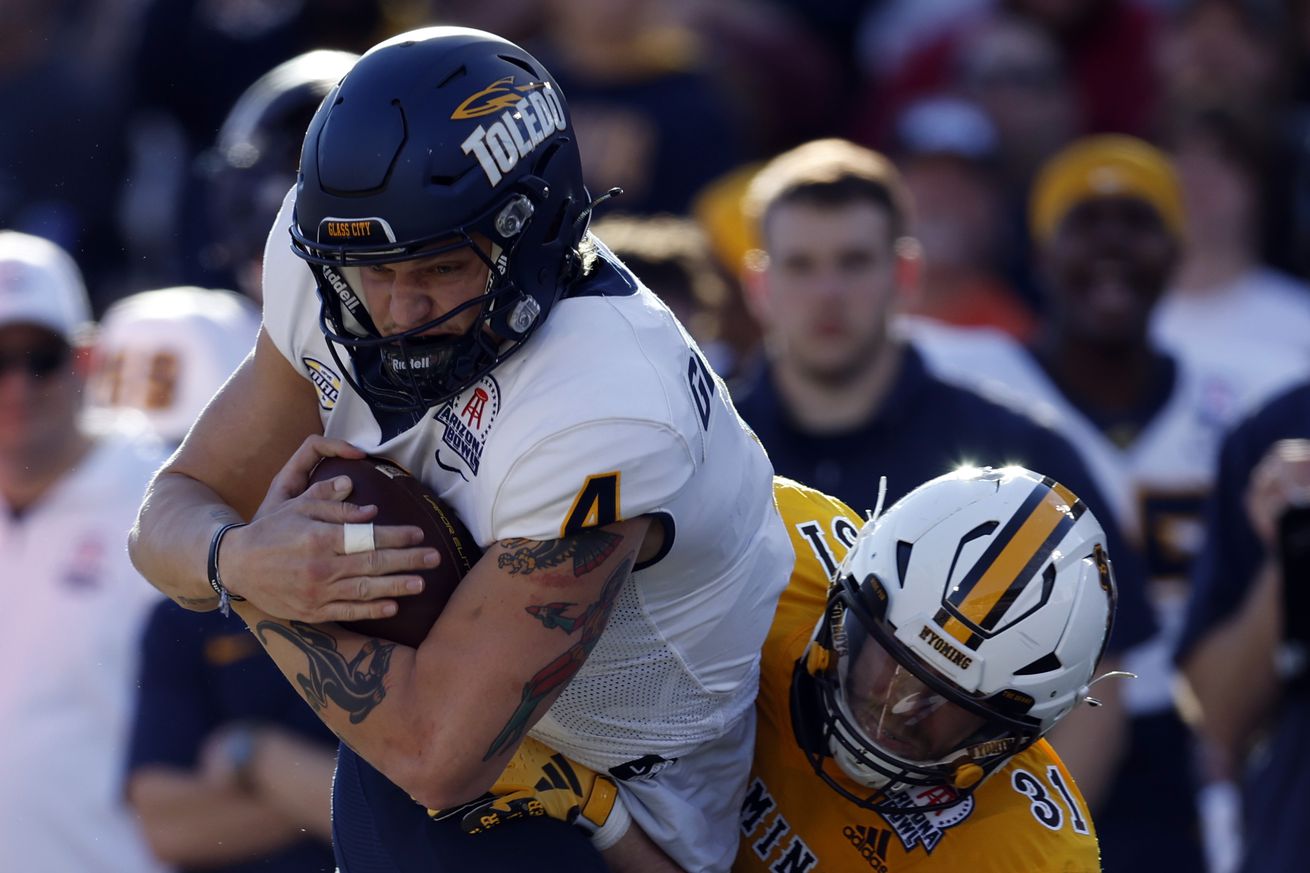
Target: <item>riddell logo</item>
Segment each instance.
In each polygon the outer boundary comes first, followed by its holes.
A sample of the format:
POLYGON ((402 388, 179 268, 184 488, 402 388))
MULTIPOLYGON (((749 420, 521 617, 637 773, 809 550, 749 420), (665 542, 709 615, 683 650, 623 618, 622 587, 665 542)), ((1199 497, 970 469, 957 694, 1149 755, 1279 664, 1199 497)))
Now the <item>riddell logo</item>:
POLYGON ((888 869, 886 864, 887 852, 891 832, 872 827, 860 826, 845 826, 842 833, 871 868, 878 873, 887 873, 888 869))

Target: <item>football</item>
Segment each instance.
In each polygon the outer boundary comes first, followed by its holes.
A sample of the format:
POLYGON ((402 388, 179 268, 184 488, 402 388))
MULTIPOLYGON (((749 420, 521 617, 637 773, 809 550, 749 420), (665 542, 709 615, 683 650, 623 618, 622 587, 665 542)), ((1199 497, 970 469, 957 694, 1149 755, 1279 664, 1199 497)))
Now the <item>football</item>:
POLYGON ((424 530, 423 545, 437 548, 442 559, 435 567, 417 572, 426 583, 421 593, 396 598, 398 606, 396 614, 388 618, 341 622, 342 626, 354 631, 416 648, 425 638, 461 580, 482 554, 470 533, 453 511, 423 483, 399 466, 383 458, 350 459, 330 457, 321 459, 310 475, 311 483, 342 475, 348 476, 354 485, 348 500, 359 505, 375 504, 378 508, 374 525, 412 525, 424 530))

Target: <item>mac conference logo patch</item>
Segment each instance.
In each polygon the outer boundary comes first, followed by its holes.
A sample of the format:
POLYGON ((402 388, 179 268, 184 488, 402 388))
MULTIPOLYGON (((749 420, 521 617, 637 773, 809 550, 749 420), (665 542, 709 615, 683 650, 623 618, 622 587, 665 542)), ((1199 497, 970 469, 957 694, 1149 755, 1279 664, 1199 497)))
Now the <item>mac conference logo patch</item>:
POLYGON ((335 371, 323 362, 311 357, 305 356, 301 359, 305 366, 307 374, 317 393, 320 407, 326 411, 331 411, 339 399, 341 386, 341 378, 335 371))

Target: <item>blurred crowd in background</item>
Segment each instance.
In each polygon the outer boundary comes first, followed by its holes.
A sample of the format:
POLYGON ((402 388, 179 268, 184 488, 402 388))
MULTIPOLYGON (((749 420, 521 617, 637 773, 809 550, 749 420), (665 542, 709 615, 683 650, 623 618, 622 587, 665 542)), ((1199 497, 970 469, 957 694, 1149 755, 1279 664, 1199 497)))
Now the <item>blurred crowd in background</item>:
MULTIPOLYGON (((1150 343, 1192 361, 1242 370, 1253 402, 1225 406, 1224 431, 1310 370, 1310 4, 1305 0, 245 0, 0 0, 0 229, 47 238, 71 254, 84 276, 92 318, 99 320, 129 294, 181 286, 228 289, 259 301, 258 256, 298 154, 299 136, 254 144, 247 127, 268 103, 233 112, 237 98, 274 67, 314 49, 359 53, 390 35, 427 24, 461 24, 493 31, 528 48, 554 72, 571 107, 591 191, 624 190, 598 207, 593 228, 677 314, 731 385, 748 384, 768 350, 768 326, 755 318, 743 277, 766 269, 746 196, 757 170, 773 157, 810 140, 839 137, 883 153, 898 170, 908 196, 907 232, 919 245, 917 282, 895 302, 899 312, 930 324, 988 328, 1035 348, 1063 302, 1041 269, 1028 207, 1037 172, 1058 151, 1089 134, 1126 134, 1156 145, 1171 162, 1182 198, 1181 249, 1150 315, 1150 343), (271 159, 278 172, 248 172, 271 159)), ((1293 395, 1285 427, 1241 431, 1219 460, 1217 442, 1189 500, 1200 506, 1215 479, 1225 505, 1173 532, 1181 554, 1221 562, 1231 557, 1208 539, 1232 528, 1223 512, 1238 512, 1246 576, 1275 550, 1273 526, 1287 499, 1268 498, 1246 518, 1247 475, 1310 479, 1310 452, 1266 451, 1277 438, 1310 437, 1305 394, 1293 395)), ((1243 854, 1235 789, 1277 694, 1244 704, 1202 688, 1170 705, 1200 736, 1203 705, 1249 705, 1259 713, 1194 743, 1183 835, 1215 873, 1235 870, 1243 854)), ((248 349, 258 318, 228 295, 205 302, 166 295, 129 303, 176 326, 198 305, 209 319, 230 319, 233 333, 178 327, 215 371, 197 379, 214 387, 248 349)), ((1196 606, 1185 647, 1212 669, 1203 635, 1219 623, 1225 646, 1278 637, 1264 585, 1258 602, 1237 591, 1196 606), (1228 614, 1251 617, 1241 628, 1222 625, 1228 614)), ((208 714, 214 725, 192 724, 196 747, 176 750, 174 764, 208 768, 211 783, 240 795, 233 758, 251 754, 248 719, 208 714)), ((156 850, 188 822, 158 818, 182 808, 171 783, 149 794, 156 850)), ((122 404, 123 373, 103 354, 92 377, 93 401, 122 404)), ((176 361, 156 359, 139 383, 159 391, 179 377, 176 361)), ((1178 641, 1188 594, 1158 619, 1171 647, 1178 641)), ((326 822, 286 809, 287 833, 326 834, 326 822)), ((166 662, 173 617, 154 619, 155 666, 166 662)), ((169 860, 184 867, 232 861, 176 846, 169 860)), ((1073 384, 1046 360, 1055 386, 1097 426, 1073 384)), ((168 442, 180 440, 199 406, 155 429, 168 442)), ((1297 678, 1303 667, 1274 641, 1264 654, 1297 678)), ((1118 436, 1100 427, 1128 464, 1139 432, 1118 436)), ((1156 870, 1161 862, 1145 851, 1140 867, 1120 858, 1111 870, 1156 870)), ((961 370, 975 367, 968 343, 950 346, 961 370)), ((319 55, 320 69, 346 69, 351 55, 319 55)), ((1293 799, 1293 819, 1310 825, 1310 804, 1293 799)), ((123 315, 138 333, 172 329, 123 315)), ((134 762, 151 761, 138 726, 134 762)), ((1150 798, 1138 792, 1133 816, 1149 814, 1150 798)), ((241 821, 268 820, 271 801, 241 821)), ((171 698, 158 691, 148 699, 157 713, 171 698)), ((1057 426, 1093 459, 1099 451, 1057 426)), ((951 362, 929 354, 933 368, 947 373, 951 362)), ((1152 537, 1126 531, 1148 553, 1152 537)), ((1286 772, 1308 772, 1303 754, 1286 772)), ((1294 695, 1304 716, 1304 681, 1294 695)))
MULTIPOLYGON (((1044 305, 1028 259, 1023 206, 1034 169, 1060 145, 1081 134, 1113 131, 1141 136, 1165 146, 1181 160, 1195 244, 1175 283, 1184 291, 1233 280, 1237 257, 1303 277, 1310 265, 1310 5, 1296 0, 735 0, 490 0, 426 3, 421 0, 7 0, 0 66, 0 111, 7 132, 0 145, 0 225, 52 238, 83 265, 97 313, 124 293, 172 285, 235 286, 224 248, 240 219, 214 205, 224 166, 235 158, 214 148, 227 111, 245 88, 274 65, 315 47, 361 52, 389 34, 436 21, 491 29, 527 47, 557 73, 574 112, 592 189, 624 188, 600 213, 669 214, 697 217, 730 277, 749 242, 731 219, 731 201, 752 164, 810 138, 839 135, 890 154, 905 173, 915 198, 915 231, 930 265, 919 308, 954 321, 994 323, 1022 337, 1044 305)), ((750 337, 733 336, 740 352, 750 337)))

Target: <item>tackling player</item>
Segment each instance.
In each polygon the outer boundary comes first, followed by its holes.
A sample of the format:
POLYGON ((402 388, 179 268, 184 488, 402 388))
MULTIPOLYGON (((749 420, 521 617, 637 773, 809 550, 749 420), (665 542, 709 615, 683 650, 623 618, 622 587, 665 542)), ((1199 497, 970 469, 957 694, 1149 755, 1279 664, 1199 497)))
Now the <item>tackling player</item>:
MULTIPOLYGON (((425 813, 477 798, 493 783, 525 736, 538 737, 589 767, 618 774, 622 807, 681 867, 726 871, 737 848, 734 824, 749 767, 759 649, 793 558, 772 497, 772 469, 696 347, 666 308, 586 232, 591 209, 567 104, 547 71, 522 49, 487 32, 435 27, 387 40, 363 56, 321 106, 306 135, 299 180, 276 222, 265 256, 263 326, 253 354, 213 401, 149 491, 130 545, 135 562, 160 589, 193 610, 235 605, 289 679, 343 741, 334 788, 334 845, 342 871, 519 869, 526 851, 537 869, 597 870, 600 858, 568 828, 524 829, 524 842, 473 841, 425 813), (417 651, 322 623, 387 615, 422 582, 412 572, 438 559, 413 528, 373 526, 374 508, 353 505, 334 481, 305 486, 319 456, 386 455, 418 475, 458 512, 485 551, 417 651)), ((602 849, 624 833, 619 818, 595 843, 602 849)))
MULTIPOLYGON (((778 479, 774 490, 798 558, 763 650, 754 765, 739 822, 743 839, 733 869, 739 873, 836 870, 909 871, 1099 871, 1097 838, 1085 800, 1044 735, 1087 696, 1115 614, 1115 587, 1104 532, 1087 507, 1064 486, 1023 468, 963 468, 919 486, 881 516, 864 521, 840 501, 786 479, 778 479)), ((525 747, 497 791, 512 792, 466 814, 465 827, 477 832, 516 817, 551 815, 595 825, 604 821, 603 779, 539 748, 525 747), (560 771, 572 771, 577 794, 541 786, 562 783, 560 771)))

